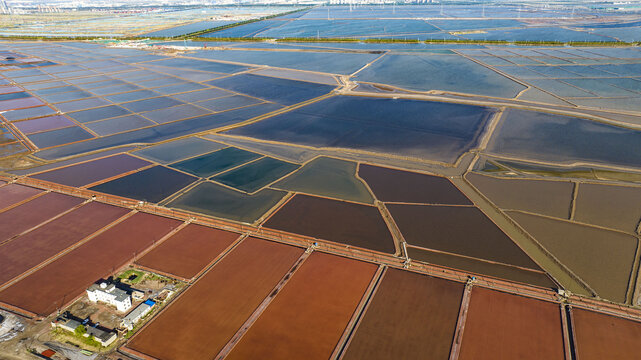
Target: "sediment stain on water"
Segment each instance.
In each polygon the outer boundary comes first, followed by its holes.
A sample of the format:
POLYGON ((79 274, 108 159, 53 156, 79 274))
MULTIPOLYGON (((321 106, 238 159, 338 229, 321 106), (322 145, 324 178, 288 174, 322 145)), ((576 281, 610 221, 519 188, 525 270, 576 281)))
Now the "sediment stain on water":
POLYGON ((270 101, 287 106, 314 98, 328 93, 336 87, 334 86, 308 82, 256 75, 252 74, 241 74, 235 76, 214 80, 206 84, 245 94, 270 101))
POLYGON ((641 167, 641 154, 638 150, 638 145, 641 141, 641 131, 616 126, 578 118, 547 113, 521 110, 510 109, 503 116, 488 145, 488 152, 500 155, 526 159, 567 164, 579 161, 635 167, 641 167))
POLYGON ((603 298, 620 302, 625 302, 632 271, 638 241, 635 237, 617 232, 544 217, 517 212, 508 212, 509 216, 513 219, 558 259, 579 277, 583 280, 603 298))
POLYGON ((635 359, 638 355, 638 340, 641 336, 641 324, 637 321, 614 317, 610 315, 577 308, 572 308, 573 327, 576 340, 576 345, 577 351, 580 355, 582 360, 623 359, 635 359))
POLYGON ((512 98, 527 88, 525 86, 473 61, 458 55, 405 55, 389 54, 369 67, 364 69, 355 76, 355 80, 388 84, 410 90, 422 91, 437 90, 476 94, 495 97, 512 98))
POLYGON ((272 185, 275 188, 334 198, 359 202, 373 204, 374 199, 364 183, 356 177, 357 164, 349 161, 326 157, 318 157, 307 163, 296 172, 272 185))
POLYGON ((641 188, 629 186, 616 186, 601 184, 597 184, 581 183, 578 190, 574 220, 587 223, 624 231, 630 233, 636 233, 637 228, 641 219, 641 188))
MULTIPOLYGON (((36 195, 42 192, 43 190, 21 185, 17 184, 8 184, 8 185, 0 187, 0 210, 36 195)), ((1 181, 0 185, 4 185, 6 183, 1 181)))
POLYGON ((506 178, 502 178, 490 176, 486 176, 475 173, 469 173, 464 176, 469 181, 498 207, 504 209, 522 210, 567 219, 570 214, 570 205, 573 197, 574 183, 567 181, 550 181, 526 179, 506 178))
POLYGON ((393 154, 451 163, 463 153, 476 145, 481 132, 494 113, 493 109, 477 106, 402 99, 391 99, 348 96, 336 96, 242 127, 227 131, 233 135, 242 135, 267 140, 298 144, 322 148, 343 148, 393 154))
POLYGON ((264 226, 270 228, 335 242, 351 246, 360 247, 386 253, 395 253, 394 241, 380 212, 377 207, 298 194, 268 219, 264 226))
POLYGON ((162 200, 197 180, 197 178, 162 166, 156 166, 98 185, 91 187, 90 190, 149 202, 156 203, 162 200))
POLYGON ((74 207, 82 203, 84 199, 79 198, 52 192, 43 195, 5 211, 0 213, 0 242, 7 240, 14 236, 74 207))
POLYGON ((135 170, 151 165, 153 163, 125 154, 119 154, 99 159, 41 173, 30 176, 33 178, 70 186, 78 187, 86 185, 124 173, 135 170))
POLYGON ((378 200, 385 202, 396 202, 438 204, 472 205, 472 202, 446 178, 442 177, 394 169, 365 164, 359 165, 359 176, 365 180, 376 196, 378 200))
POLYGON ((210 182, 204 182, 191 189, 170 202, 167 206, 217 217, 248 223, 253 223, 266 213, 270 209, 276 205, 287 193, 283 191, 279 191, 271 189, 263 189, 251 195, 225 187, 221 185, 210 182))
POLYGON ((291 163, 268 157, 266 157, 213 177, 212 180, 216 181, 221 183, 249 193, 254 192, 267 185, 298 169, 300 165, 291 163))
POLYGON ((421 261, 433 265, 438 265, 463 271, 501 279, 505 279, 521 283, 528 284, 551 289, 559 286, 543 271, 522 268, 496 262, 484 261, 484 260, 461 256, 409 246, 407 249, 409 258, 413 260, 421 261))
POLYGON ((476 207, 414 205, 396 204, 388 204, 387 207, 408 244, 430 249, 509 264, 536 270, 541 270, 504 232, 476 207))
POLYGON ((261 155, 237 148, 231 147, 220 150, 171 164, 170 167, 190 173, 196 176, 206 178, 226 170, 230 169, 261 157, 261 155))
POLYGON ((134 154, 145 158, 151 160, 165 164, 174 162, 195 156, 221 149, 226 146, 219 143, 194 137, 189 137, 191 138, 182 139, 155 145, 135 152, 134 154))

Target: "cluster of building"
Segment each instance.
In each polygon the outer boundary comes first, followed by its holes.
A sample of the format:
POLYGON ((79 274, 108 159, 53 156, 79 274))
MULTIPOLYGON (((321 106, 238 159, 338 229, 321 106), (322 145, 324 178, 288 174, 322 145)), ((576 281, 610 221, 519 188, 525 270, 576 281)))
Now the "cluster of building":
MULTIPOLYGON (((112 283, 102 282, 99 284, 94 284, 86 290, 89 300, 93 302, 102 302, 114 306, 119 312, 127 312, 132 306, 132 301, 141 301, 144 297, 144 293, 140 291, 135 290, 130 293, 117 287, 112 283)), ((148 299, 139 305, 122 319, 121 323, 121 327, 129 330, 133 329, 134 325, 143 317, 155 306, 155 302, 148 299)))
MULTIPOLYGON (((92 302, 108 304, 114 307, 120 312, 125 313, 133 307, 133 303, 144 299, 144 293, 137 290, 127 291, 116 286, 116 284, 103 281, 98 284, 91 285, 86 291, 88 299, 92 302)), ((90 323, 89 318, 83 320, 78 318, 67 312, 57 318, 51 323, 53 327, 58 328, 74 333, 79 326, 83 326, 85 330, 81 336, 89 337, 91 336, 104 347, 111 345, 118 337, 118 332, 114 329, 109 329, 90 323)), ((150 312, 156 305, 156 301, 149 299, 142 302, 122 318, 118 327, 122 331, 132 330, 138 322, 150 312)))
POLYGON ((94 340, 100 343, 104 347, 111 345, 117 338, 117 334, 115 331, 101 328, 94 324, 74 318, 71 314, 66 313, 52 321, 52 326, 58 328, 74 333, 78 327, 83 326, 86 331, 81 335, 88 338, 92 336, 94 340))
POLYGON ((102 282, 99 284, 93 284, 86 290, 88 299, 93 302, 102 302, 114 306, 119 312, 125 312, 131 308, 132 304, 132 296, 134 300, 142 300, 144 294, 139 291, 133 291, 131 295, 126 291, 119 288, 113 283, 109 284, 106 282, 102 282))
POLYGON ((428 4, 438 2, 435 0, 355 0, 329 0, 328 4, 335 5, 383 5, 406 4, 428 4))
POLYGON ((19 7, 11 6, 8 4, 6 0, 0 0, 0 14, 7 15, 17 14, 34 13, 57 13, 61 12, 60 8, 46 4, 19 4, 19 7), (23 6, 29 6, 26 8, 23 6))
POLYGON ((11 8, 8 5, 5 0, 0 0, 0 14, 7 15, 11 14, 12 12, 11 8))

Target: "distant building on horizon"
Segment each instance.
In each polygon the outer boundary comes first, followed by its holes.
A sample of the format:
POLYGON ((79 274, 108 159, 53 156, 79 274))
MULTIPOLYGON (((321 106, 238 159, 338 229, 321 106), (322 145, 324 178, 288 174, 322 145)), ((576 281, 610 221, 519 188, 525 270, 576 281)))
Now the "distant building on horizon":
POLYGON ((0 14, 8 15, 12 13, 11 10, 11 9, 8 5, 5 0, 0 0, 0 14))
POLYGON ((328 5, 352 5, 356 6, 363 5, 384 5, 388 6, 408 4, 427 4, 434 3, 436 0, 402 0, 398 1, 380 0, 366 0, 362 1, 346 0, 328 0, 328 5))

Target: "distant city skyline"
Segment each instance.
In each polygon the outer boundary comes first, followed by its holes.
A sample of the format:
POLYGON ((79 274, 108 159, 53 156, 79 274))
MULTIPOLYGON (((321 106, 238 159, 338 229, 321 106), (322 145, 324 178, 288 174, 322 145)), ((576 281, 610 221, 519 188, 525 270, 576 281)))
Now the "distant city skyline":
MULTIPOLYGON (((7 4, 12 6, 17 5, 39 5, 72 6, 80 4, 87 6, 98 4, 112 4, 116 6, 123 4, 131 4, 144 5, 148 4, 169 5, 213 5, 225 2, 220 0, 127 0, 107 1, 71 0, 4 0, 7 4)), ((366 3, 387 2, 392 3, 394 2, 401 3, 406 1, 378 0, 353 0, 352 3, 366 3)), ((236 0, 236 2, 243 3, 267 3, 280 2, 275 0, 236 0)), ((484 0, 477 0, 478 3, 500 3, 504 1, 484 0)), ((438 2, 460 2, 456 0, 442 0, 438 2)), ((520 2, 526 2, 537 3, 543 1, 535 1, 525 0, 520 2)), ((327 3, 327 0, 318 0, 317 3, 327 3)))
MULTIPOLYGON (((104 0, 95 1, 87 0, 1 0, 0 4, 13 7, 48 6, 54 6, 67 8, 72 7, 113 7, 133 5, 148 6, 172 6, 185 5, 196 6, 227 5, 231 3, 242 4, 272 4, 279 3, 283 4, 292 3, 314 3, 321 4, 334 3, 355 4, 406 3, 456 3, 461 1, 455 0, 431 0, 427 1, 419 0, 345 0, 341 1, 321 0, 134 0, 118 0, 114 1, 104 0)), ((518 0, 509 2, 498 0, 476 0, 475 3, 508 4, 513 4, 517 3, 526 4, 540 4, 561 5, 565 4, 582 5, 580 4, 591 5, 604 2, 599 0, 589 1, 557 0, 553 2, 538 0, 518 0)), ((630 4, 634 3, 633 1, 625 2, 625 1, 618 4, 630 4)))
MULTIPOLYGON (((108 11, 122 9, 146 12, 157 8, 182 6, 193 7, 204 7, 248 5, 293 5, 306 6, 329 5, 425 5, 444 4, 448 5, 469 4, 460 0, 135 0, 6 0, 0 0, 0 14, 9 14, 16 15, 34 13, 53 13, 80 10, 104 10, 108 11)), ((516 0, 512 1, 494 0, 473 0, 473 6, 486 5, 494 6, 499 5, 530 7, 536 8, 541 7, 549 8, 598 9, 614 11, 639 11, 641 8, 638 1, 623 1, 615 3, 602 0, 557 0, 553 1, 533 0, 516 0)))

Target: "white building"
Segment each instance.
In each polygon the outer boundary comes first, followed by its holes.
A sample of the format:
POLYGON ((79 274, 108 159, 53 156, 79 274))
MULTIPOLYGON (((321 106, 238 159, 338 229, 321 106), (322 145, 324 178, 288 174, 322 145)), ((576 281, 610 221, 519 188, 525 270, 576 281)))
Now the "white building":
POLYGON ((118 311, 125 312, 132 306, 131 296, 126 291, 119 289, 113 284, 108 284, 103 282, 99 285, 93 284, 86 290, 89 300, 93 302, 103 302, 115 306, 118 311))
POLYGON ((129 330, 132 330, 136 322, 137 322, 149 312, 155 306, 155 302, 151 300, 147 300, 138 306, 132 311, 124 317, 121 323, 121 326, 129 330))

